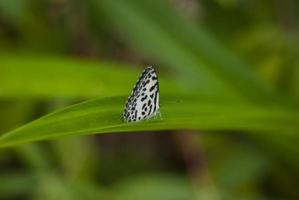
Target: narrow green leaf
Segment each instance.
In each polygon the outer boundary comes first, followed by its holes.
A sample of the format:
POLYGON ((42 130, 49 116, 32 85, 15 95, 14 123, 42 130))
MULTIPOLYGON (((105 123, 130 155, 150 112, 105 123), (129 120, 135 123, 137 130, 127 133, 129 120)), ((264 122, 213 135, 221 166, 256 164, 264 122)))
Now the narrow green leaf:
MULTIPOLYGON (((147 55, 173 69, 182 79, 182 83, 187 83, 189 87, 199 88, 199 91, 209 94, 221 94, 222 96, 241 95, 244 97, 263 100, 271 98, 273 102, 273 95, 255 75, 249 67, 235 55, 216 41, 203 27, 199 27, 189 21, 184 19, 177 14, 171 6, 163 1, 156 0, 150 1, 143 1, 133 0, 125 1, 103 0, 90 0, 93 6, 101 8, 102 13, 121 34, 125 36, 131 46, 143 51, 147 55)), ((103 18, 98 17, 100 21, 103 18)))
POLYGON ((158 200, 167 199, 179 199, 184 200, 191 199, 195 199, 195 195, 190 182, 187 177, 183 177, 171 174, 159 173, 161 174, 148 174, 131 176, 124 180, 122 180, 116 185, 115 190, 116 196, 115 200, 126 200, 139 199, 150 200, 154 199, 158 200))
POLYGON ((261 131, 278 130, 282 131, 299 130, 299 114, 297 111, 266 105, 254 105, 244 104, 230 100, 218 99, 220 100, 210 99, 201 99, 193 97, 165 95, 162 95, 161 110, 162 118, 157 117, 156 119, 134 123, 124 123, 122 120, 122 112, 126 97, 115 97, 93 100, 78 104, 50 114, 24 126, 3 135, 0 139, 0 147, 11 146, 21 143, 39 140, 50 139, 68 135, 77 135, 116 132, 155 130, 186 129, 217 130, 246 130, 261 131))
MULTIPOLYGON (((128 94, 132 88, 134 83, 137 79, 142 69, 138 70, 130 69, 127 65, 104 62, 90 61, 82 59, 78 59, 55 56, 48 56, 12 55, 0 55, 0 97, 5 98, 25 97, 46 98, 55 98, 59 97, 68 98, 88 98, 97 96, 108 96, 128 94)), ((164 88, 170 91, 174 89, 175 83, 168 81, 164 81, 164 79, 159 77, 164 88)))
POLYGON ((3 199, 20 197, 26 195, 30 194, 35 186, 36 186, 37 181, 37 177, 34 175, 30 174, 26 174, 18 172, 16 173, 11 174, 13 173, 0 174, 0 180, 1 178, 0 185, 0 198, 3 199))

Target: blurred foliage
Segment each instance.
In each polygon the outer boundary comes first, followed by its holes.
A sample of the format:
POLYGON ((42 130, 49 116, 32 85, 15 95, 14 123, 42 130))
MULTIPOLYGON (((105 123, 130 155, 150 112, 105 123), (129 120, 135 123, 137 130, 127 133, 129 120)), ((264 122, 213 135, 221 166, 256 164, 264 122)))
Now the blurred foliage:
POLYGON ((0 155, 0 199, 113 199, 118 200, 141 199, 205 199, 209 200, 232 199, 298 199, 299 155, 298 119, 299 85, 299 3, 295 0, 278 1, 262 0, 111 0, 23 0, 0 1, 0 114, 1 148, 0 155), (160 85, 162 118, 134 124, 122 123, 121 116, 124 102, 141 70, 145 65, 154 65, 158 72, 160 85), (21 143, 48 139, 42 142, 20 145, 21 143), (102 135, 82 136, 82 134, 107 133, 102 135), (73 137, 62 138, 68 134, 73 137))

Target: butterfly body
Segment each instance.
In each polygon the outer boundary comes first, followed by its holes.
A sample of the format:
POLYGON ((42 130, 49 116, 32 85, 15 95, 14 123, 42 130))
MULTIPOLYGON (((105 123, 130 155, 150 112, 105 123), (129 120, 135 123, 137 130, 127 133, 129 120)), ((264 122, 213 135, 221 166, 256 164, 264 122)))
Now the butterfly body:
POLYGON ((124 111, 123 116, 124 121, 128 122, 141 121, 139 120, 149 119, 156 115, 159 111, 159 89, 158 78, 155 70, 151 65, 144 70, 139 79, 132 90, 131 94, 128 98, 124 111))

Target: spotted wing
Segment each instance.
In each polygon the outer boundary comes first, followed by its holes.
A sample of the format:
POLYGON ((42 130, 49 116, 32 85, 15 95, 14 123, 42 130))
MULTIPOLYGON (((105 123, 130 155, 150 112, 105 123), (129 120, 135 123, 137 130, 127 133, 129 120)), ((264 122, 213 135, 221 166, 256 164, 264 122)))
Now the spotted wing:
POLYGON ((159 91, 158 78, 154 68, 151 66, 145 69, 138 80, 133 89, 131 94, 128 99, 124 110, 123 117, 124 121, 128 122, 139 121, 144 119, 148 119, 156 115, 159 111, 159 91))

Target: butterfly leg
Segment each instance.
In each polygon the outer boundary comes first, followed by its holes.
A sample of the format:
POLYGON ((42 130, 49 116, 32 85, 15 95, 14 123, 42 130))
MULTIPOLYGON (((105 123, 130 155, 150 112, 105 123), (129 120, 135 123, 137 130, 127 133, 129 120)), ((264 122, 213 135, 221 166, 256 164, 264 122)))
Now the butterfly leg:
POLYGON ((157 112, 154 117, 154 119, 158 119, 163 120, 162 115, 160 111, 157 111, 157 112))

